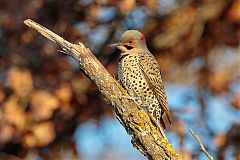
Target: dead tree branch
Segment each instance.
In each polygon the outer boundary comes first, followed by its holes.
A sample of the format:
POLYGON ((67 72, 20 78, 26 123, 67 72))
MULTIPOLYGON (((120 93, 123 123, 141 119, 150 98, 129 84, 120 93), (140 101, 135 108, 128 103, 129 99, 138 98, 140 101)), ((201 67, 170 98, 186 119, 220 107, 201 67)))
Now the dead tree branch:
POLYGON ((205 153, 209 160, 213 160, 213 157, 209 154, 200 140, 198 136, 194 133, 192 129, 190 128, 189 130, 190 132, 199 144, 202 151, 205 153))
POLYGON ((139 107, 137 105, 129 96, 125 90, 121 86, 108 72, 97 59, 88 48, 86 48, 82 43, 77 44, 73 44, 65 40, 56 34, 42 26, 33 21, 28 19, 23 22, 30 27, 35 29, 44 36, 50 40, 60 45, 65 52, 73 56, 77 59, 80 66, 83 71, 96 85, 103 96, 105 97, 106 101, 112 104, 115 110, 117 117, 120 122, 125 128, 128 133, 132 136, 132 143, 134 147, 135 147, 151 160, 161 160, 172 159, 170 160, 183 159, 179 155, 175 153, 171 146, 162 136, 158 130, 156 124, 152 122, 147 113, 139 107))

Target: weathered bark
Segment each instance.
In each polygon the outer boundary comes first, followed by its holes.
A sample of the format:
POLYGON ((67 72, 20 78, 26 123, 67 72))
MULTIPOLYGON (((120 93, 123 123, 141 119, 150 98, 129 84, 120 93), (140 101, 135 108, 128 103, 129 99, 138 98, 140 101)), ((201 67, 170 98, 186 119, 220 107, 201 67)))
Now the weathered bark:
POLYGON ((156 125, 149 117, 147 113, 138 106, 121 86, 108 72, 97 59, 88 48, 86 48, 82 43, 77 44, 73 44, 65 40, 49 30, 38 24, 30 20, 25 20, 24 23, 30 27, 35 29, 44 36, 54 42, 58 43, 63 49, 67 53, 75 57, 78 61, 81 68, 86 75, 88 77, 95 83, 101 93, 105 98, 107 102, 111 103, 116 113, 117 117, 120 122, 125 128, 128 134, 132 136, 132 144, 140 151, 151 160, 162 160, 169 159, 173 160, 178 159, 183 159, 179 155, 175 153, 171 146, 162 136, 158 130, 156 125))

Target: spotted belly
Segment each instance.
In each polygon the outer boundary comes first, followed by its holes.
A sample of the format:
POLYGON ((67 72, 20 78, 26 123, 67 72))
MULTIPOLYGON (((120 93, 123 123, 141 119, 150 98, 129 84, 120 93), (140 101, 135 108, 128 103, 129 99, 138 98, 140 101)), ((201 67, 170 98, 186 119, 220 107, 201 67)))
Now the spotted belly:
POLYGON ((155 110, 160 107, 157 99, 154 94, 151 90, 145 78, 144 77, 140 68, 138 65, 138 58, 134 56, 129 55, 123 59, 119 62, 118 75, 119 80, 123 86, 128 92, 129 94, 135 101, 138 105, 145 108, 153 115, 155 110))

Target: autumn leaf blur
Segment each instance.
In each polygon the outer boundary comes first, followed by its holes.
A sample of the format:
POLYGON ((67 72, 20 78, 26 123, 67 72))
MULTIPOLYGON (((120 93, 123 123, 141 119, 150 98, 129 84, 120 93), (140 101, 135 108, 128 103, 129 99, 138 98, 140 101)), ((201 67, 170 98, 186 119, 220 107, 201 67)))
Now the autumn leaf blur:
POLYGON ((116 148, 114 143, 127 141, 131 145, 129 139, 121 139, 120 130, 112 134, 109 121, 105 127, 102 120, 110 117, 114 121, 115 117, 112 107, 106 103, 94 85, 81 71, 78 64, 74 59, 63 54, 58 46, 41 37, 39 34, 23 25, 23 20, 28 18, 32 19, 60 35, 71 42, 81 42, 91 49, 96 56, 112 75, 117 79, 117 66, 119 52, 106 46, 117 41, 122 32, 128 29, 138 29, 144 33, 149 49, 157 59, 161 67, 174 124, 168 127, 167 133, 170 141, 185 159, 200 159, 204 156, 187 131, 189 127, 196 129, 210 153, 212 153, 215 159, 237 159, 240 155, 239 131, 240 103, 240 52, 239 48, 240 30, 240 0, 194 0, 190 1, 178 0, 86 0, 71 1, 55 0, 22 1, 12 0, 10 4, 8 1, 0 1, 0 158, 9 159, 19 158, 62 159, 67 155, 72 159, 141 159, 132 150, 127 152, 125 143, 121 153, 120 143, 116 148), (92 130, 88 125, 88 129, 81 132, 82 139, 76 136, 81 127, 90 123, 94 123, 92 130), (87 154, 87 148, 98 156, 91 158, 84 158, 87 154), (91 137, 84 144, 85 132, 91 137), (101 138, 96 138, 97 129, 101 138), (134 156, 130 157, 130 151, 134 156))
POLYGON ((7 76, 11 87, 16 94, 17 96, 22 97, 29 95, 33 88, 33 82, 31 73, 27 69, 23 70, 21 70, 18 68, 12 67, 14 68, 10 68, 7 76))

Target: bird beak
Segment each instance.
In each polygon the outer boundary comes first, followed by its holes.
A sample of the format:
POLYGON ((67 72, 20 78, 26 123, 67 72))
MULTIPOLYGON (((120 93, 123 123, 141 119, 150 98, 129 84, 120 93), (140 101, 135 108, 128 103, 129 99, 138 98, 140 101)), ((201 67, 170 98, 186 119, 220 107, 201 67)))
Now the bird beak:
POLYGON ((107 46, 109 47, 115 47, 122 46, 122 43, 120 42, 116 42, 118 43, 114 43, 107 46))

